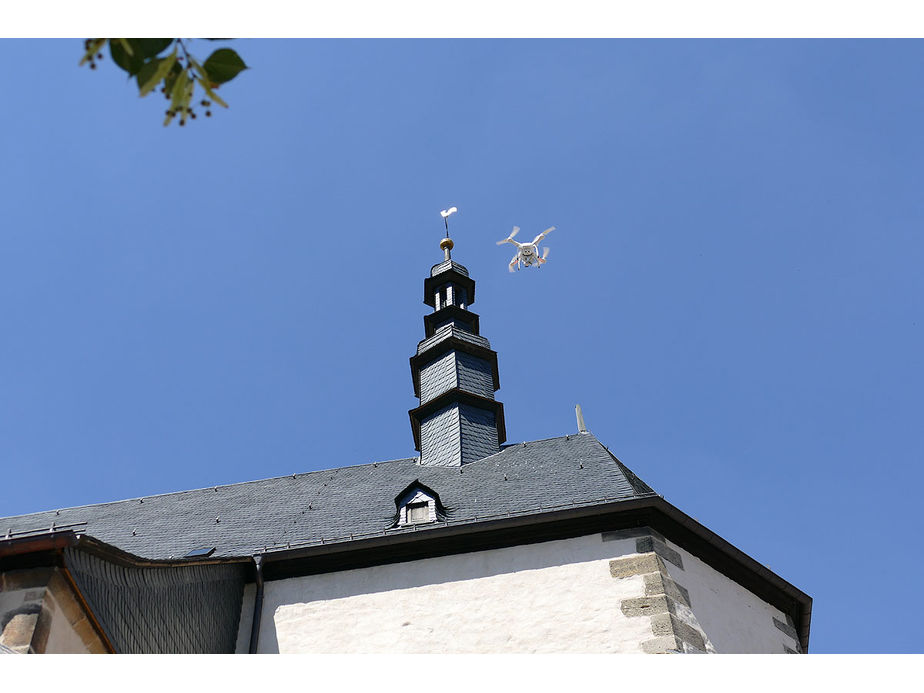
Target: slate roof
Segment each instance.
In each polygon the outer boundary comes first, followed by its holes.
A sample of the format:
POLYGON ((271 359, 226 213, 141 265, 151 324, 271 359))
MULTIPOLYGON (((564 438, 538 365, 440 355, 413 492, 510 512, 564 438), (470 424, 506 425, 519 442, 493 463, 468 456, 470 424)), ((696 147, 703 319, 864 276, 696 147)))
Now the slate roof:
POLYGON ((32 514, 0 519, 0 536, 70 525, 81 532, 140 557, 150 559, 182 558, 193 549, 215 547, 214 557, 240 557, 275 548, 356 539, 413 529, 395 528, 396 513, 395 496, 416 480, 438 492, 450 524, 476 522, 509 515, 528 515, 568 507, 652 496, 654 491, 627 469, 591 434, 574 435, 507 446, 495 455, 458 467, 423 467, 413 458, 346 467, 303 474, 32 514))
POLYGON ((484 336, 472 334, 470 331, 460 329, 452 325, 445 325, 437 330, 432 336, 423 340, 418 343, 417 354, 421 354, 429 350, 434 346, 439 343, 453 338, 462 340, 485 349, 490 349, 490 342, 484 336))

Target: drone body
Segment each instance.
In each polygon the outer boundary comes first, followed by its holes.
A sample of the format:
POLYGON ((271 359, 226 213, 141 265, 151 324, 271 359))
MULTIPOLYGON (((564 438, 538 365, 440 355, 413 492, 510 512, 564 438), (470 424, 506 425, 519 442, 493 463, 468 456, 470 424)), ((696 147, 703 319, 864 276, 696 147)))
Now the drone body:
POLYGON ((541 233, 530 243, 519 243, 513 240, 516 235, 519 231, 519 227, 515 226, 509 237, 501 241, 497 242, 497 246, 506 243, 514 244, 517 248, 517 252, 509 264, 508 268, 510 272, 520 269, 521 266, 529 267, 535 264, 538 267, 546 262, 550 250, 548 246, 544 247, 544 251, 540 257, 538 245, 548 233, 556 229, 554 226, 547 229, 541 233))

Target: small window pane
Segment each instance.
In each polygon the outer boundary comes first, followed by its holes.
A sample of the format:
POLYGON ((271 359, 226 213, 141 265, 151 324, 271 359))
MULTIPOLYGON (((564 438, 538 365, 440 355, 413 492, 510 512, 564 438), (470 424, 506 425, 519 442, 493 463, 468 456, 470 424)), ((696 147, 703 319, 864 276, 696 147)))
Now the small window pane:
POLYGON ((407 505, 407 521, 411 523, 430 522, 430 517, 428 503, 424 502, 419 503, 412 503, 407 505))

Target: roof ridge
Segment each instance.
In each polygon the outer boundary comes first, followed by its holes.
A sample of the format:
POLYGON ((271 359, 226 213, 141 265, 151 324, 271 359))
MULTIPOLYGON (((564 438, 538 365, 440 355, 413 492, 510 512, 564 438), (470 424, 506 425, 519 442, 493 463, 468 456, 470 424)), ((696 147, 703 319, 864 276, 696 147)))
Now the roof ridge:
POLYGON ((580 436, 585 436, 598 443, 601 443, 591 432, 575 432, 567 434, 540 439, 515 443, 509 443, 502 446, 501 451, 502 451, 510 447, 514 447, 518 445, 551 441, 555 440, 568 439, 580 436))
POLYGON ((580 435, 585 435, 590 437, 594 442, 600 443, 593 434, 587 433, 572 433, 548 438, 529 441, 524 441, 517 443, 511 443, 502 445, 499 451, 485 457, 469 462, 464 463, 461 467, 468 467, 494 458, 510 449, 530 444, 547 442, 557 440, 569 440, 573 437, 580 435))
POLYGON ((645 494, 653 494, 660 495, 651 487, 616 457, 609 449, 609 448, 600 441, 596 439, 595 440, 605 451, 616 464, 636 493, 645 494))

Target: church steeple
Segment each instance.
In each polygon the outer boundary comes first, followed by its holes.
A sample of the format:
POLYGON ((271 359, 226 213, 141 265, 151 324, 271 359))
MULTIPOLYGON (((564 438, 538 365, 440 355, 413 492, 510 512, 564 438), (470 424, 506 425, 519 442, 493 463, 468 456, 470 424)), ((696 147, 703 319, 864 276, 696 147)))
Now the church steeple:
POLYGON ((475 284, 465 267, 451 259, 452 241, 447 235, 439 244, 444 253, 444 261, 432 267, 424 283, 424 302, 435 310, 424 317, 425 337, 410 360, 415 395, 419 397, 420 405, 409 412, 416 448, 421 454, 421 464, 431 466, 460 466, 498 452, 506 437, 502 404, 494 399, 494 393, 499 387, 497 356, 486 339, 479 334, 479 316, 468 309, 475 299, 475 284))

